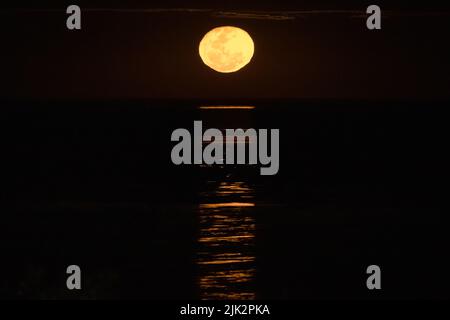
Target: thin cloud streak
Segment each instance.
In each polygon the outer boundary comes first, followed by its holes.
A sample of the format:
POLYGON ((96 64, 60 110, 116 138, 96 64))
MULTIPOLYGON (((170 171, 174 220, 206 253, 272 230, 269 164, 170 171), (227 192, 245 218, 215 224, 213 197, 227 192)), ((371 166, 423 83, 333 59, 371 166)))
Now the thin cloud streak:
MULTIPOLYGON (((166 13, 209 14, 213 17, 217 18, 238 19, 268 20, 279 21, 285 21, 294 20, 298 18, 305 18, 313 16, 320 16, 333 15, 346 16, 350 18, 367 18, 367 13, 363 10, 306 10, 284 11, 253 11, 245 10, 219 11, 215 9, 195 8, 108 8, 82 8, 83 12, 120 13, 136 13, 149 14, 166 13)), ((450 16, 450 11, 436 11, 418 12, 412 11, 408 12, 404 11, 400 11, 382 10, 383 17, 405 17, 450 16)), ((6 11, 27 12, 61 12, 66 10, 60 9, 50 8, 48 9, 11 9, 6 11)), ((1 13, 6 10, 0 10, 1 13)))

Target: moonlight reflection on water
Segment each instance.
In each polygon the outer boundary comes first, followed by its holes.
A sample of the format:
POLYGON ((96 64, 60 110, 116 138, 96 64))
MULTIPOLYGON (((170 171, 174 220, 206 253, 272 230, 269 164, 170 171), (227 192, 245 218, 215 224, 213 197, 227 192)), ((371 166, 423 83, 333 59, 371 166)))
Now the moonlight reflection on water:
POLYGON ((254 251, 255 241, 255 225, 254 210, 255 204, 251 200, 254 196, 254 190, 242 182, 220 182, 216 188, 211 191, 202 193, 203 201, 199 206, 198 211, 200 226, 200 231, 198 240, 199 248, 197 256, 197 264, 200 270, 199 285, 201 299, 231 299, 250 300, 256 298, 253 287, 255 276, 255 255, 254 251))

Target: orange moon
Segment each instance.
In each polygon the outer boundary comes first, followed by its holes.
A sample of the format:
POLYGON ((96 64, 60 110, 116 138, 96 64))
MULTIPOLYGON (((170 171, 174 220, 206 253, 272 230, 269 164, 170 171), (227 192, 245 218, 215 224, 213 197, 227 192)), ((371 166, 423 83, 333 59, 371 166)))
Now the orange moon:
POLYGON ((204 36, 199 45, 199 53, 202 60, 207 66, 218 72, 225 73, 230 73, 238 71, 250 62, 254 54, 254 43, 250 35, 244 30, 237 27, 229 26, 222 26, 213 29, 204 36))

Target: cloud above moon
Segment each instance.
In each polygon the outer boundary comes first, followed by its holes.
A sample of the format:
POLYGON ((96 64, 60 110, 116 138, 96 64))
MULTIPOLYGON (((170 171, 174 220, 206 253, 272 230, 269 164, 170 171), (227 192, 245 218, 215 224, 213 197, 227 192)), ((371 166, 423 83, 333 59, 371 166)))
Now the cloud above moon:
MULTIPOLYGON (((222 11, 214 9, 204 8, 90 8, 88 7, 81 10, 88 12, 110 12, 133 13, 146 13, 150 14, 165 13, 207 14, 215 18, 267 20, 278 21, 286 21, 314 16, 338 15, 347 17, 360 19, 368 17, 365 8, 358 10, 326 10, 322 9, 312 10, 285 10, 281 11, 241 10, 236 10, 222 11)), ((441 16, 446 17, 450 16, 450 11, 407 11, 383 10, 383 17, 414 17, 441 16)), ((13 11, 40 12, 60 12, 64 10, 49 8, 47 9, 9 9, 13 11)))

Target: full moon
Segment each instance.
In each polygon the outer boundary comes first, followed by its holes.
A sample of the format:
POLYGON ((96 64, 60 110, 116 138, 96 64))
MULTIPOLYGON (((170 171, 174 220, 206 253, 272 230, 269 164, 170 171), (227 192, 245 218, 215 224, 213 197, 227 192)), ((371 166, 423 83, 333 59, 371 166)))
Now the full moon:
POLYGON ((254 44, 252 39, 248 33, 244 30, 233 26, 223 26, 212 29, 204 36, 199 45, 199 53, 202 60, 206 65, 216 71, 223 73, 231 73, 239 70, 249 63, 253 56, 254 52, 254 44))

